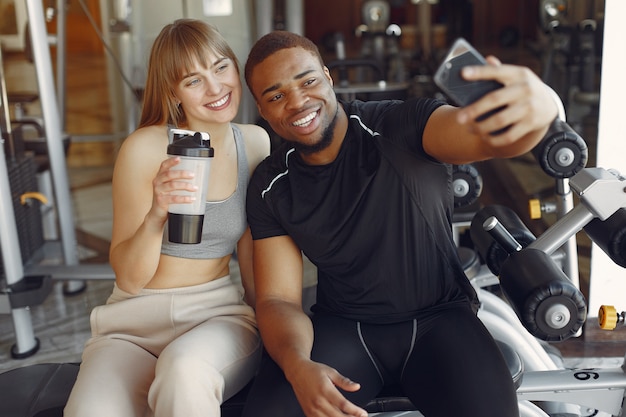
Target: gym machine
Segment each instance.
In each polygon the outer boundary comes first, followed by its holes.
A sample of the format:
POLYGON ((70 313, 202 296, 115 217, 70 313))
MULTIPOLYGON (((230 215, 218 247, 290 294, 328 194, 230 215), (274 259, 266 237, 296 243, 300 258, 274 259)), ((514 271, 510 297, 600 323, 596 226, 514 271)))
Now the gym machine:
MULTIPOLYGON (((13 358, 23 358, 36 354, 40 343, 34 335, 29 307, 42 302, 51 290, 51 280, 56 279, 77 282, 79 287, 85 285, 84 279, 115 279, 112 270, 108 264, 80 264, 74 226, 74 221, 65 156, 64 144, 59 107, 52 77, 53 73, 44 18, 44 11, 41 1, 26 0, 29 31, 39 90, 44 123, 43 127, 50 168, 55 205, 61 239, 57 242, 50 242, 49 249, 63 260, 60 265, 51 265, 25 264, 17 244, 19 240, 12 200, 12 193, 8 175, 4 175, 7 170, 7 156, 2 148, 0 158, 0 205, 0 243, 6 286, 0 291, 0 313, 12 315, 16 338, 16 342, 11 351, 13 358)), ((6 89, 3 87, 7 138, 11 131, 7 105, 6 89)))

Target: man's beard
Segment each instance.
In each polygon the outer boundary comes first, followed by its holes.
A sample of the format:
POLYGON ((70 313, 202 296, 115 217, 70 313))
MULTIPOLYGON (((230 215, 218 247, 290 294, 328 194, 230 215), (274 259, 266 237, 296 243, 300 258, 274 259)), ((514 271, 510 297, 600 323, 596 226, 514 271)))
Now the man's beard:
POLYGON ((305 144, 298 142, 294 141, 290 141, 293 145, 295 149, 299 152, 304 155, 310 155, 321 151, 325 149, 331 145, 333 139, 335 126, 336 126, 338 118, 339 103, 337 103, 337 109, 335 114, 333 118, 329 124, 324 130, 320 141, 314 144, 305 144))

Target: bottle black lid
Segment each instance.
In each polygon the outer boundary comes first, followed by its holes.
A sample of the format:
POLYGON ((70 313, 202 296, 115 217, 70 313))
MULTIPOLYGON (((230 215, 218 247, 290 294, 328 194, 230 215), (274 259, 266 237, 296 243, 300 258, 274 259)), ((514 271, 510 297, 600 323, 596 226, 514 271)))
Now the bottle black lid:
POLYGON ((180 131, 174 133, 172 143, 168 145, 167 154, 172 155, 177 155, 191 157, 214 157, 214 149, 210 145, 210 141, 208 133, 202 132, 196 132, 192 134, 184 133, 179 133, 180 131))

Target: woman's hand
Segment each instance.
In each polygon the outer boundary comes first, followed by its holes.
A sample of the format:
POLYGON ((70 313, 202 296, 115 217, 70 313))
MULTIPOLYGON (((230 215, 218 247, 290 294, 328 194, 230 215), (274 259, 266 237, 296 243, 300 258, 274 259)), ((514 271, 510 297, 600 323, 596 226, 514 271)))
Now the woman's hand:
POLYGON ((180 204, 191 203, 195 200, 194 196, 177 194, 176 191, 184 191, 195 192, 198 187, 187 180, 194 178, 194 172, 173 168, 180 163, 180 157, 170 157, 162 162, 156 175, 152 182, 153 188, 153 200, 149 215, 153 216, 164 224, 167 219, 168 208, 170 204, 180 204))

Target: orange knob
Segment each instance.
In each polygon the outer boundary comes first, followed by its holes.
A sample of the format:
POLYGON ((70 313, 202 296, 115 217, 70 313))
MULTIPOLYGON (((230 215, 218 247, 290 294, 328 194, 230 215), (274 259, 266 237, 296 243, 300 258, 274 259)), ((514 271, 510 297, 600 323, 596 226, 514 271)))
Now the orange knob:
POLYGON ((542 216, 542 212, 541 203, 539 199, 532 199, 530 200, 529 201, 529 210, 530 218, 534 220, 536 219, 540 219, 542 216))
POLYGON ((602 305, 599 310, 598 317, 599 324, 601 329, 606 330, 612 330, 616 328, 618 320, 617 310, 612 306, 602 305))

